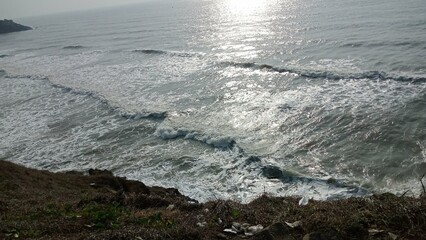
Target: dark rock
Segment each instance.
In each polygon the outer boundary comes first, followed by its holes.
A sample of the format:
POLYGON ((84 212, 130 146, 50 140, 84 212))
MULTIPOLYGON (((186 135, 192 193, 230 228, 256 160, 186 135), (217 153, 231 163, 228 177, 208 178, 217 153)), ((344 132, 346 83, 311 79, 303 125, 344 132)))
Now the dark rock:
POLYGON ((377 195, 377 198, 381 200, 391 200, 399 197, 395 195, 395 194, 387 192, 377 195))
POLYGON ((83 172, 72 170, 73 171, 68 171, 64 172, 65 174, 70 175, 75 175, 82 176, 85 174, 83 172))
POLYGON ((11 20, 3 19, 5 20, 0 20, 0 34, 3 33, 17 32, 21 31, 32 30, 32 28, 30 27, 19 24, 16 23, 11 20))
POLYGON ((145 195, 139 195, 137 196, 129 199, 127 203, 127 204, 135 207, 139 209, 156 208, 160 208, 169 206, 172 203, 160 197, 145 195))
POLYGON ((159 196, 166 199, 177 199, 184 200, 187 202, 195 204, 198 204, 198 201, 184 195, 180 193, 178 189, 172 188, 166 188, 153 186, 152 188, 151 186, 151 192, 155 195, 159 196))
POLYGON ((90 169, 88 174, 92 177, 93 181, 90 186, 97 188, 104 187, 109 188, 116 191, 122 191, 128 193, 146 194, 150 194, 150 190, 144 183, 137 181, 132 180, 128 180, 125 178, 119 177, 115 177, 111 171, 105 170, 94 169, 90 169))
POLYGON ((144 183, 137 181, 131 180, 127 180, 123 178, 118 178, 118 181, 121 183, 123 191, 126 192, 133 193, 150 194, 150 190, 148 188, 144 183))
POLYGON ((328 184, 332 184, 333 185, 337 183, 337 180, 333 178, 328 178, 330 179, 327 179, 326 183, 328 184))
POLYGON ((294 109, 293 108, 293 107, 287 104, 284 104, 278 107, 281 111, 285 112, 283 111, 285 111, 294 109))
POLYGON ((0 212, 3 211, 5 211, 7 209, 8 205, 6 202, 0 200, 0 212))
POLYGON ((99 175, 109 176, 113 176, 113 173, 112 172, 107 170, 93 169, 89 169, 89 174, 90 176, 99 175))
POLYGON ((228 238, 225 234, 221 233, 219 233, 218 235, 217 233, 217 238, 220 239, 228 239, 228 238))
POLYGON ((351 236, 354 239, 368 239, 369 237, 368 227, 365 225, 361 223, 353 223, 347 227, 345 231, 347 236, 351 236))
POLYGON ((257 234, 252 238, 255 240, 292 240, 294 239, 290 234, 291 229, 287 226, 282 223, 276 222, 278 223, 274 223, 263 230, 257 234))
POLYGON ((85 206, 94 202, 100 204, 107 204, 118 203, 122 205, 124 205, 124 200, 121 195, 120 193, 115 194, 107 193, 99 193, 92 197, 88 198, 84 198, 80 200, 77 204, 77 207, 80 208, 85 206))
POLYGON ((283 179, 284 177, 284 175, 282 171, 279 167, 271 165, 269 165, 262 168, 262 172, 263 176, 264 176, 269 179, 283 179))
POLYGON ((89 185, 95 188, 109 188, 113 190, 118 191, 123 189, 122 185, 119 180, 115 177, 106 175, 96 175, 92 177, 92 183, 89 185))
MULTIPOLYGON (((339 240, 344 238, 334 229, 330 228, 325 228, 327 229, 322 229, 318 231, 308 234, 306 234, 303 238, 303 240, 339 240)), ((356 237, 355 239, 357 239, 356 237)))
POLYGON ((246 159, 245 163, 248 165, 252 163, 257 163, 261 162, 261 159, 259 157, 255 156, 250 156, 250 157, 246 159))

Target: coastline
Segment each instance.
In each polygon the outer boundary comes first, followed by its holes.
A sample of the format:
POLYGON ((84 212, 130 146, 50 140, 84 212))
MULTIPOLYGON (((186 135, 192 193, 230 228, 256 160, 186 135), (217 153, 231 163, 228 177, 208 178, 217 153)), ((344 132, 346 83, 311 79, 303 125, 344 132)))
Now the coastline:
POLYGON ((5 20, 0 20, 0 34, 4 34, 8 33, 25 31, 30 30, 34 30, 30 27, 26 26, 16 23, 12 20, 4 19, 5 20))
POLYGON ((31 169, 5 161, 0 160, 0 239, 228 239, 408 239, 423 239, 426 235, 426 194, 417 198, 407 196, 399 197, 389 193, 368 197, 329 201, 309 201, 308 205, 300 206, 298 197, 271 197, 264 195, 247 204, 243 204, 231 201, 219 200, 200 203, 181 194, 177 189, 148 186, 140 182, 114 176, 108 170, 92 170, 89 175, 78 172, 58 173, 31 169))

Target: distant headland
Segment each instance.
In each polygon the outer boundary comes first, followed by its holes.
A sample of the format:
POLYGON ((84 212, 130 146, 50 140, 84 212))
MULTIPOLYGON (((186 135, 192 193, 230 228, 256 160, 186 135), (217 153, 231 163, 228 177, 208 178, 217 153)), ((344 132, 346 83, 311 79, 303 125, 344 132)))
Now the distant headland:
POLYGON ((30 27, 19 24, 16 23, 11 20, 3 19, 5 20, 0 20, 0 34, 4 33, 17 32, 21 31, 32 30, 32 28, 30 27))

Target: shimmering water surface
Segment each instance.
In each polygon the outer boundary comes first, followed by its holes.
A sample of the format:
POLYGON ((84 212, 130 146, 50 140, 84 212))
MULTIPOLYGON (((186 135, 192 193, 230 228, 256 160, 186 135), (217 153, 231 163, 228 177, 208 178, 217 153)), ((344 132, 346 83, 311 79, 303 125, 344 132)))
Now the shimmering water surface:
POLYGON ((229 0, 179 1, 163 0, 116 8, 22 19, 16 21, 36 28, 32 31, 0 35, 0 158, 38 168, 58 171, 106 168, 119 175, 153 184, 179 188, 183 193, 202 201, 219 198, 232 199, 246 202, 265 192, 274 195, 302 195, 319 199, 331 199, 387 191, 398 193, 410 190, 417 194, 421 188, 418 179, 426 170, 426 4, 422 0, 404 1, 389 0, 365 1, 310 0, 306 1, 229 0))

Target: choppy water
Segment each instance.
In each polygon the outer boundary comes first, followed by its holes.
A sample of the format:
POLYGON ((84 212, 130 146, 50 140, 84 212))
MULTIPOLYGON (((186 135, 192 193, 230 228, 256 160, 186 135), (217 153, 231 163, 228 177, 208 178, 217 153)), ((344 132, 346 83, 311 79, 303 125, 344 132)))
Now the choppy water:
POLYGON ((422 1, 340 1, 334 0, 282 1, 248 0, 167 1, 163 0, 125 7, 16 20, 36 28, 32 31, 0 35, 0 158, 38 168, 60 171, 75 169, 108 168, 120 175, 152 184, 179 188, 183 193, 200 200, 222 198, 248 201, 265 192, 275 195, 303 195, 320 199, 329 199, 387 191, 399 193, 409 190, 420 192, 419 176, 426 171, 426 4, 422 1))

